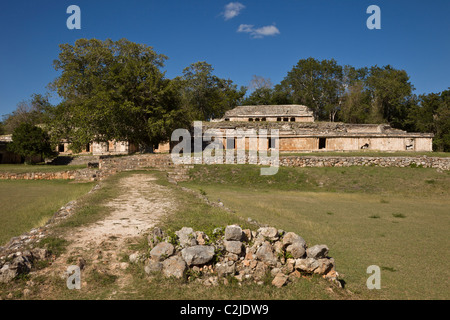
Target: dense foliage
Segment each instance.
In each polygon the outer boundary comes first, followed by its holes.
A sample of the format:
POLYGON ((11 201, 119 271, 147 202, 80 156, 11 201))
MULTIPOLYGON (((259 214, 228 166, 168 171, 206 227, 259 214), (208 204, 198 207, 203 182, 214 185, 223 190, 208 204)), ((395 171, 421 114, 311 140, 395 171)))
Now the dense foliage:
POLYGON ((294 104, 302 104, 310 107, 314 112, 316 120, 323 121, 341 121, 347 123, 390 123, 393 127, 413 132, 430 132, 435 134, 433 145, 435 151, 450 151, 450 91, 446 90, 440 93, 433 93, 417 96, 413 94, 414 88, 410 82, 408 74, 403 70, 398 70, 389 65, 382 67, 376 66, 357 69, 349 65, 341 66, 333 59, 320 61, 313 58, 301 59, 280 83, 274 86, 262 86, 255 88, 243 102, 244 105, 294 104))
POLYGON ((48 133, 39 127, 28 123, 22 123, 15 129, 12 135, 12 143, 7 145, 8 150, 17 154, 25 158, 25 162, 30 163, 34 162, 36 156, 40 156, 43 158, 49 157, 53 154, 48 133))
POLYGON ((44 124, 55 146, 63 139, 70 142, 72 150, 77 151, 92 141, 128 140, 145 150, 168 139, 175 128, 189 128, 194 120, 206 121, 222 117, 226 111, 240 105, 302 104, 311 108, 317 121, 340 121, 348 123, 390 123, 393 127, 413 132, 431 132, 435 134, 434 151, 450 151, 450 90, 417 96, 405 70, 396 69, 389 65, 358 68, 348 65, 341 66, 334 60, 300 59, 280 83, 273 86, 270 80, 254 75, 248 88, 239 88, 230 79, 223 79, 215 75, 213 67, 204 61, 194 63, 184 69, 181 76, 169 80, 163 71, 166 56, 156 53, 152 47, 122 39, 117 41, 90 39, 79 39, 73 45, 61 44, 59 56, 54 62, 54 68, 62 73, 49 86, 62 99, 58 105, 51 106, 47 96, 33 95, 31 100, 20 103, 15 111, 4 118, 0 126, 0 133, 12 133, 21 123, 44 124))

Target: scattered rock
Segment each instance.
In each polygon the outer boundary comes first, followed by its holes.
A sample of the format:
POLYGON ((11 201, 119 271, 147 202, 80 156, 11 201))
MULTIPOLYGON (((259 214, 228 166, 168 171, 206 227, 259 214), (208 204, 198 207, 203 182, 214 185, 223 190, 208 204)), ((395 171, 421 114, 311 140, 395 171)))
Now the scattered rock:
POLYGON ((193 229, 188 227, 184 227, 180 230, 175 232, 176 236, 177 235, 180 242, 181 247, 193 246, 197 245, 196 235, 193 229))
POLYGON ((215 271, 216 271, 218 276, 221 277, 229 275, 233 275, 237 272, 236 271, 235 263, 224 262, 220 262, 215 265, 215 271))
POLYGON ((226 241, 228 240, 224 241, 225 250, 231 253, 238 255, 240 255, 242 251, 242 242, 238 241, 226 241))
POLYGON ((225 240, 230 241, 241 241, 242 239, 242 235, 243 233, 241 227, 240 227, 236 225, 230 225, 225 228, 225 240))
POLYGON ((181 251, 181 254, 184 260, 189 266, 194 265, 200 265, 205 264, 212 260, 214 256, 215 252, 215 250, 213 246, 205 246, 198 245, 194 246, 185 248, 181 251))
MULTIPOLYGON (((263 283, 267 281, 267 277, 273 277, 272 285, 280 288, 290 281, 295 281, 301 278, 303 274, 318 274, 329 280, 339 284, 334 259, 327 257, 329 248, 325 245, 317 245, 307 249, 305 240, 297 234, 266 226, 259 228, 256 232, 248 229, 242 230, 238 225, 231 225, 224 228, 216 228, 213 233, 215 239, 213 244, 205 233, 184 227, 176 233, 181 245, 174 246, 168 242, 170 239, 161 242, 161 237, 157 236, 158 243, 152 239, 152 243, 155 243, 150 252, 150 258, 146 261, 144 269, 146 273, 161 272, 167 277, 185 278, 187 270, 191 268, 193 276, 186 278, 189 281, 197 281, 205 286, 215 286, 219 283, 225 283, 230 282, 223 277, 233 276, 237 281, 253 281, 257 283, 263 283), (286 258, 286 253, 293 257, 286 258)), ((131 261, 141 261, 142 257, 137 252, 129 256, 131 261)), ((154 234, 163 234, 162 230, 155 229, 154 234)), ((28 252, 23 252, 20 256, 29 256, 28 252)))
POLYGON ((301 237, 293 232, 288 232, 284 235, 283 239, 282 244, 283 242, 284 247, 286 247, 295 243, 299 243, 304 247, 306 248, 306 241, 301 237))
POLYGON ((198 231, 196 233, 197 237, 196 238, 198 244, 201 245, 206 245, 209 240, 209 238, 204 232, 198 231))
POLYGON ((294 259, 302 258, 305 254, 305 249, 304 245, 300 242, 295 242, 291 244, 286 248, 286 251, 291 254, 294 259))
POLYGON ((259 234, 260 234, 264 237, 270 240, 278 240, 278 231, 276 228, 272 227, 263 227, 258 230, 259 234))
POLYGON ((306 250, 307 256, 309 258, 317 259, 326 258, 328 254, 329 249, 328 248, 326 245, 316 245, 312 247, 311 247, 306 250))
POLYGON ((277 273, 275 277, 272 282, 272 286, 273 285, 279 288, 280 288, 285 285, 288 279, 288 276, 283 274, 284 273, 277 273))
POLYGON ((152 248, 157 244, 162 241, 162 240, 165 236, 163 230, 157 227, 155 227, 152 232, 153 233, 149 234, 147 238, 150 248, 152 248))
POLYGON ((132 263, 138 263, 142 261, 142 254, 138 253, 140 252, 136 252, 132 254, 129 257, 129 261, 132 263))
POLYGON ((305 259, 297 259, 295 263, 295 269, 306 272, 307 273, 313 273, 315 269, 316 269, 320 266, 319 265, 318 261, 313 258, 307 258, 305 259))
POLYGON ((187 267, 186 263, 182 257, 178 256, 172 256, 162 262, 162 270, 163 274, 167 277, 184 278, 186 274, 187 268, 187 267))
POLYGON ((161 261, 171 256, 174 252, 174 247, 172 244, 165 242, 159 242, 150 252, 150 257, 154 260, 161 261))
POLYGON ((276 258, 272 245, 268 242, 266 241, 257 249, 256 254, 257 258, 262 261, 266 263, 271 265, 275 265, 276 263, 276 258))
POLYGON ((149 259, 146 264, 144 268, 144 271, 148 274, 155 273, 153 272, 158 272, 162 271, 163 267, 163 264, 159 261, 149 259))

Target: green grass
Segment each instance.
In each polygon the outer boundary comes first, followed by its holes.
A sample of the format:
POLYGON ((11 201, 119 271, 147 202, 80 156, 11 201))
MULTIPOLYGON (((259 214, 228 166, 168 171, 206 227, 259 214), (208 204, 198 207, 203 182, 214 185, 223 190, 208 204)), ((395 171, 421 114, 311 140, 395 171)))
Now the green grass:
MULTIPOLYGON (((85 275, 87 287, 81 290, 66 290, 64 282, 57 276, 50 280, 53 290, 52 299, 296 299, 449 299, 448 279, 449 275, 446 254, 450 248, 447 240, 450 223, 448 214, 450 174, 422 168, 378 168, 374 167, 326 168, 281 168, 276 176, 260 176, 258 166, 223 165, 219 166, 196 166, 191 171, 192 181, 180 183, 216 201, 220 198, 234 213, 206 205, 203 201, 167 182, 164 172, 147 172, 159 178, 156 182, 171 189, 176 206, 173 213, 165 217, 158 225, 170 234, 184 226, 211 233, 214 228, 234 224, 254 230, 258 228, 247 221, 248 217, 256 221, 300 234, 309 245, 326 244, 330 247, 330 254, 336 261, 337 270, 345 282, 345 289, 328 290, 330 284, 319 277, 303 279, 279 289, 267 284, 262 286, 251 283, 240 286, 234 282, 216 287, 206 287, 198 283, 164 278, 160 275, 148 276, 143 270, 143 265, 130 265, 125 273, 132 280, 125 286, 120 286, 121 279, 100 270, 85 275), (381 290, 367 290, 367 267, 375 264, 381 268, 381 290), (431 179, 436 182, 430 184, 425 181, 431 179)), ((73 227, 91 223, 105 216, 109 211, 101 204, 120 194, 120 179, 136 172, 122 172, 102 182, 102 188, 82 198, 83 208, 56 228, 63 233, 71 231, 73 227)), ((143 236, 141 242, 130 246, 130 251, 148 252, 147 240, 143 236)))
POLYGON ((83 169, 88 167, 85 165, 37 165, 15 164, 0 164, 0 172, 18 173, 45 172, 56 172, 74 170, 83 169))
POLYGON ((25 232, 29 231, 33 228, 44 225, 58 209, 70 201, 78 198, 89 191, 92 187, 94 183, 71 183, 67 181, 59 180, 48 181, 10 180, 0 180, 0 245, 6 243, 11 237, 18 236, 25 232))
POLYGON ((358 157, 362 156, 371 157, 418 157, 422 156, 433 157, 450 157, 450 152, 433 152, 397 151, 393 152, 377 151, 368 150, 368 151, 340 151, 308 152, 299 152, 295 153, 289 152, 280 152, 280 156, 329 156, 338 157, 336 156, 349 157, 358 157))
POLYGON ((437 173, 434 169, 357 167, 343 168, 281 168, 276 176, 259 176, 259 166, 218 166, 197 166, 191 170, 192 181, 181 184, 196 190, 203 189, 210 200, 220 199, 228 207, 235 211, 236 215, 300 234, 309 245, 327 244, 348 289, 360 298, 379 299, 448 299, 450 295, 448 280, 450 273, 446 267, 448 259, 445 255, 449 251, 448 232, 450 225, 449 207, 450 173, 437 173), (368 277, 366 270, 369 265, 382 266, 382 290, 368 290, 365 284, 368 277), (428 183, 431 178, 435 183, 428 183))

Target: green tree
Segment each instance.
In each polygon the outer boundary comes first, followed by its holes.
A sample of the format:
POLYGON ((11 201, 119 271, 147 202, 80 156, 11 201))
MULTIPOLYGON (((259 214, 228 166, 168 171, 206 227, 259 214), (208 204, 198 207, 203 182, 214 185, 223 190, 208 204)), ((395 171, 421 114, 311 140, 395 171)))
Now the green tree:
POLYGON ((31 163, 34 161, 34 157, 39 156, 45 158, 53 155, 49 135, 42 129, 29 123, 22 123, 15 129, 12 135, 12 142, 7 146, 8 150, 17 154, 25 158, 26 163, 31 163))
POLYGON ((343 68, 333 59, 320 61, 313 58, 309 58, 300 60, 287 75, 281 83, 280 91, 288 92, 288 95, 292 97, 293 103, 303 104, 309 107, 313 110, 315 118, 319 120, 329 120, 333 122, 339 108, 339 92, 340 94, 343 78, 343 68))
POLYGON ((410 131, 425 132, 432 132, 435 136, 433 140, 433 150, 449 152, 450 150, 450 90, 446 90, 440 93, 433 93, 420 95, 416 104, 414 104, 408 109, 408 113, 405 121, 410 131))
POLYGON ((83 146, 92 141, 100 142, 112 140, 133 142, 145 148, 150 147, 169 138, 176 119, 181 117, 177 104, 173 103, 174 88, 170 80, 165 79, 162 69, 166 56, 157 53, 149 46, 134 43, 125 39, 117 40, 78 39, 74 45, 61 44, 59 58, 54 61, 54 68, 62 73, 50 86, 63 99, 62 103, 51 110, 49 121, 55 140, 66 138, 71 142, 71 148, 78 152, 83 146))
POLYGON ((272 83, 270 80, 260 76, 253 75, 252 79, 249 86, 248 85, 247 90, 252 91, 252 93, 242 101, 242 105, 268 105, 273 104, 273 99, 274 91, 272 83))
POLYGON ((349 123, 368 123, 371 108, 370 103, 370 97, 367 91, 364 90, 364 83, 361 81, 354 83, 348 87, 347 91, 343 97, 339 114, 339 119, 344 122, 349 123))
POLYGON ((387 122, 396 127, 402 127, 403 123, 402 122, 406 115, 406 109, 411 97, 414 88, 409 81, 409 77, 406 71, 395 69, 389 65, 382 67, 375 66, 370 68, 369 75, 366 81, 366 86, 370 95, 371 103, 371 109, 370 120, 376 123, 383 122, 387 122))
POLYGON ((48 97, 41 94, 33 94, 29 100, 25 100, 20 102, 12 113, 4 116, 3 122, 5 133, 10 134, 20 125, 23 123, 28 123, 34 125, 41 124, 45 122, 46 111, 50 106, 49 102, 48 97))
POLYGON ((182 108, 187 116, 191 120, 198 120, 205 121, 216 118, 221 118, 227 110, 230 110, 240 103, 246 91, 244 87, 238 88, 230 79, 221 79, 213 74, 214 70, 212 66, 204 61, 200 61, 192 64, 183 70, 183 75, 174 79, 180 91, 183 106, 182 108))

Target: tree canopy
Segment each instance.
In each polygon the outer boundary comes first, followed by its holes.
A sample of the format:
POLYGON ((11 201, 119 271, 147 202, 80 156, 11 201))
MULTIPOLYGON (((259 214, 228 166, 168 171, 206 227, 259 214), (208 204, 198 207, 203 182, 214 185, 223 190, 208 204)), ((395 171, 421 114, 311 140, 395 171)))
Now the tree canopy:
POLYGON ((164 65, 165 56, 154 52, 151 47, 131 42, 125 39, 117 41, 108 40, 104 41, 80 39, 73 45, 66 44, 60 45, 59 59, 54 61, 55 69, 63 73, 50 85, 64 101, 53 109, 50 126, 58 138, 65 138, 72 142, 72 149, 77 150, 90 141, 125 140, 145 146, 151 146, 168 137, 178 110, 172 100, 170 80, 166 79, 161 69, 164 65))
POLYGON ((14 129, 12 136, 12 143, 7 145, 8 150, 17 154, 25 158, 25 162, 33 162, 35 156, 40 156, 44 158, 51 156, 53 152, 51 147, 50 138, 47 132, 39 127, 36 126, 29 123, 21 123, 18 127, 14 129))
POLYGON ((200 120, 205 121, 222 117, 226 111, 231 109, 238 105, 245 94, 245 88, 238 89, 236 85, 231 80, 220 78, 213 74, 214 68, 205 61, 200 61, 192 64, 183 70, 183 75, 174 79, 175 82, 180 91, 182 105, 190 120, 200 120))
POLYGON ((11 133, 22 124, 41 125, 49 134, 54 145, 63 140, 70 142, 72 150, 77 151, 92 141, 103 142, 112 140, 132 142, 146 149, 164 141, 168 141, 173 130, 177 128, 189 128, 194 120, 206 121, 222 117, 226 111, 239 105, 302 104, 312 108, 316 121, 340 121, 350 123, 388 123, 397 128, 410 131, 435 133, 434 150, 450 151, 449 90, 416 96, 408 74, 389 65, 357 68, 350 65, 339 65, 335 59, 318 60, 314 58, 300 59, 279 83, 274 85, 268 78, 254 75, 248 87, 238 87, 232 80, 221 78, 214 74, 214 67, 205 61, 195 62, 185 68, 180 76, 170 79, 166 78, 163 69, 167 57, 154 51, 152 47, 123 39, 117 40, 78 39, 74 44, 61 44, 58 58, 54 62, 54 68, 61 74, 48 86, 61 97, 61 102, 53 107, 50 103, 47 95, 35 94, 30 100, 19 103, 16 110, 2 119, 0 133, 11 133))

